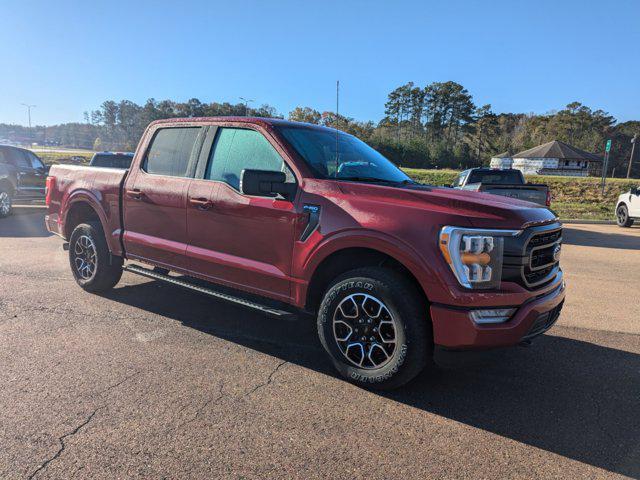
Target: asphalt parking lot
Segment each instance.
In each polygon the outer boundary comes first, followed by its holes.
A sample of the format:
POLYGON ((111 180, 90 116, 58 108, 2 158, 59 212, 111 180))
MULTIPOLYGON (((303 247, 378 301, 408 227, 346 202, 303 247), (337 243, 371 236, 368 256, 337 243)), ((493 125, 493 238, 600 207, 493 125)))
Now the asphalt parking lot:
POLYGON ((276 320, 127 273, 117 288, 103 297, 84 293, 72 279, 61 240, 48 234, 42 226, 43 209, 17 207, 15 215, 0 222, 0 478, 368 478, 610 478, 621 476, 640 478, 640 228, 624 229, 608 225, 566 225, 562 260, 568 284, 568 298, 558 325, 530 346, 486 352, 439 355, 439 369, 423 375, 403 390, 382 394, 361 390, 336 377, 316 340, 314 324, 306 319, 276 320))

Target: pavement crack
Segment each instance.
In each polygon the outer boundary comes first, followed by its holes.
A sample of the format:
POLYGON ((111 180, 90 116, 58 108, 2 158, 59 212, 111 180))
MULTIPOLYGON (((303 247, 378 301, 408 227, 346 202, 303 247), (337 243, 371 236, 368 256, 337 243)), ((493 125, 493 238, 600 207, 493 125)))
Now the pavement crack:
POLYGON ((251 390, 245 394, 245 397, 249 396, 256 392, 259 389, 271 384, 275 374, 276 374, 281 367, 282 367, 289 362, 285 360, 281 362, 272 370, 272 371, 269 375, 266 382, 261 383, 257 385, 251 390))
POLYGON ((141 373, 141 369, 127 376, 121 380, 107 387, 103 390, 98 393, 101 395, 105 393, 118 387, 141 373))
POLYGON ((224 382, 221 381, 218 395, 210 398, 203 403, 196 411, 194 415, 188 420, 179 425, 178 428, 181 428, 197 420, 198 418, 209 406, 217 404, 223 398, 228 395, 224 391, 224 382))
POLYGON ((49 464, 58 458, 64 452, 66 448, 66 444, 65 440, 70 437, 76 434, 84 427, 90 423, 98 411, 107 407, 105 406, 101 406, 94 410, 84 421, 69 432, 68 432, 57 438, 60 446, 56 453, 52 456, 46 460, 28 477, 28 480, 32 479, 39 473, 47 468, 49 464))

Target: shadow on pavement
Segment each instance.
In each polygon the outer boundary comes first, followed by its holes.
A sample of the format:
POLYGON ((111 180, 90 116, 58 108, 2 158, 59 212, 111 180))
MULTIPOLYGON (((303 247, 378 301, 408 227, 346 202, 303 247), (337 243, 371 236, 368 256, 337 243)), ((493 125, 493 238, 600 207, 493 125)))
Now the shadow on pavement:
POLYGON ((45 229, 44 218, 46 212, 46 208, 37 206, 14 206, 12 214, 8 217, 4 218, 0 218, 0 237, 47 237, 53 235, 45 229))
MULTIPOLYGON (((536 340, 531 348, 516 348, 474 353, 439 353, 438 361, 442 366, 435 371, 426 372, 401 390, 377 393, 392 400, 578 461, 621 474, 640 478, 640 355, 567 338, 547 335, 536 340)), ((186 326, 331 376, 336 376, 319 344, 313 318, 301 317, 294 321, 278 320, 171 286, 153 281, 114 289, 105 297, 179 321, 186 326)))
POLYGON ((588 231, 581 229, 575 229, 565 225, 563 229, 563 244, 582 246, 598 247, 620 249, 640 250, 640 235, 634 234, 625 234, 626 229, 620 228, 620 233, 604 233, 596 231, 588 231))

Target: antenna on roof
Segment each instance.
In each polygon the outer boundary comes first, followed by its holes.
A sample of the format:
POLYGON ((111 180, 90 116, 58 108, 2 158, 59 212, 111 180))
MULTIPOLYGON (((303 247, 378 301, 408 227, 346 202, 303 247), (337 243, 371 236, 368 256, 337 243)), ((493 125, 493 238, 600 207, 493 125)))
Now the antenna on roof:
POLYGON ((334 176, 337 177, 338 170, 339 156, 339 141, 338 132, 339 110, 339 80, 336 80, 336 115, 334 129, 335 127, 336 143, 336 159, 335 172, 334 176))

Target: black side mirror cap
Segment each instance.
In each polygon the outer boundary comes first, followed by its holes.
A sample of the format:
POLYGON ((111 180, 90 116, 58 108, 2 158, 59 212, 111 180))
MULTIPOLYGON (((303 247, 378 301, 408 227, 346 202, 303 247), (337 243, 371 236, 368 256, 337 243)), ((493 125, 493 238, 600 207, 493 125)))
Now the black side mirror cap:
POLYGON ((270 197, 275 197, 279 194, 287 199, 291 199, 295 193, 295 184, 286 184, 286 176, 284 172, 276 171, 259 170, 251 169, 244 169, 241 174, 240 189, 243 194, 248 195, 270 197))

